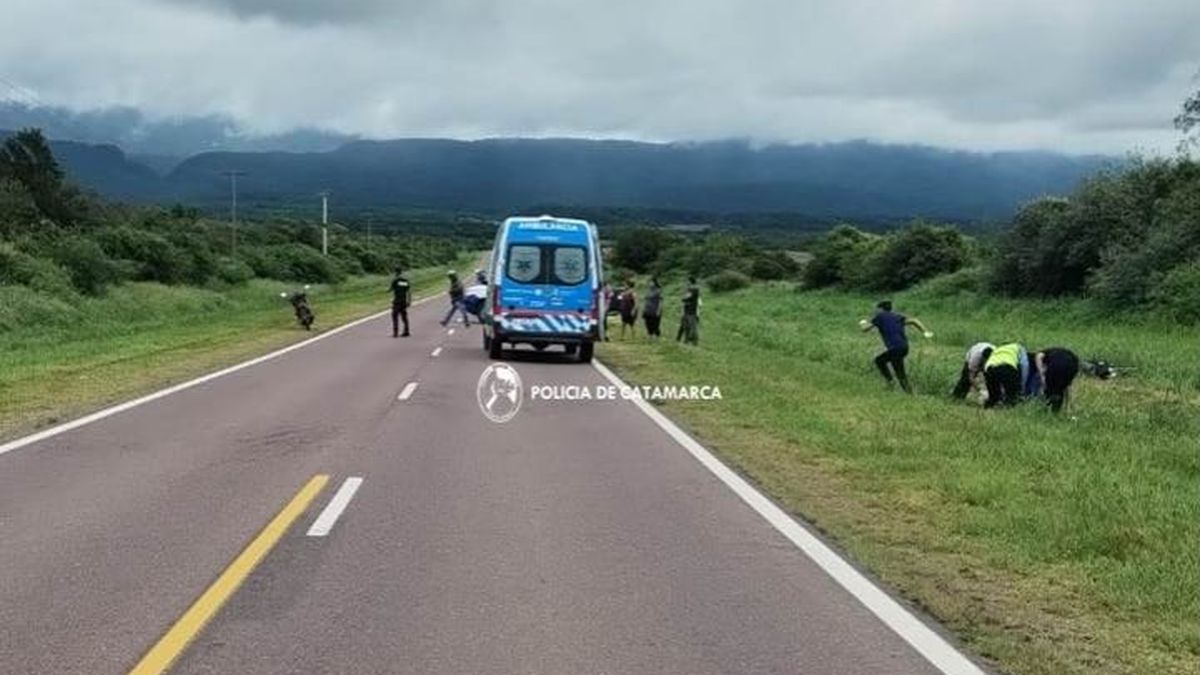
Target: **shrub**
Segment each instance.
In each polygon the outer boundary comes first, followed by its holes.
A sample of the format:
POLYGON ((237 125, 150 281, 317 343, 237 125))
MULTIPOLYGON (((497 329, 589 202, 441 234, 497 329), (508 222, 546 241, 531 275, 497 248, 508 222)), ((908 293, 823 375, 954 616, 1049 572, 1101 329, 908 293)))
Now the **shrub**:
POLYGON ((254 270, 246 263, 242 260, 236 258, 226 257, 222 257, 218 259, 217 270, 217 276, 222 282, 233 285, 243 284, 254 278, 255 274, 254 270))
POLYGON ((69 297, 74 295, 71 278, 67 271, 50 260, 31 256, 16 250, 12 245, 0 244, 0 284, 23 285, 38 292, 59 297, 69 297))
POLYGON ((933 278, 923 283, 919 288, 928 295, 935 297, 948 297, 963 294, 982 292, 986 287, 988 271, 985 267, 978 266, 959 270, 955 272, 933 278))
POLYGON ((855 268, 860 268, 864 259, 879 237, 864 232, 852 226, 843 224, 836 227, 825 235, 812 250, 813 257, 804 268, 802 278, 804 285, 810 289, 842 284, 855 268))
POLYGON ((799 270, 799 264, 783 251, 771 251, 759 254, 753 260, 750 266, 749 273, 752 278, 763 280, 778 280, 794 276, 799 270))
POLYGON ((1152 303, 1168 316, 1182 323, 1200 323, 1200 261, 1194 261, 1177 266, 1170 270, 1152 294, 1152 303))
POLYGON ((68 271, 73 285, 80 292, 90 295, 100 295, 107 285, 120 281, 120 267, 107 257, 97 242, 91 239, 75 236, 64 240, 54 249, 54 259, 68 271))
POLYGON ((170 241, 178 250, 182 264, 179 274, 182 280, 186 283, 194 285, 201 285, 218 275, 218 257, 205 237, 197 232, 178 231, 170 235, 170 241))
POLYGON ((918 223, 886 237, 884 246, 868 259, 867 274, 863 288, 870 290, 902 290, 924 280, 961 269, 967 262, 968 252, 965 240, 956 229, 947 227, 936 227, 926 224, 918 223))
POLYGON ((155 281, 167 284, 175 284, 183 281, 186 270, 187 262, 181 252, 164 237, 156 233, 127 226, 104 229, 97 236, 97 241, 106 254, 114 259, 133 261, 134 269, 130 276, 136 280, 155 281))
POLYGON ((69 303, 60 298, 20 285, 0 285, 0 333, 27 327, 37 329, 40 333, 50 326, 63 327, 74 325, 78 317, 78 311, 69 303))
POLYGON ((751 280, 749 276, 735 270, 725 270, 707 278, 706 283, 712 292, 716 293, 720 293, 732 291, 747 287, 751 284, 751 280))
POLYGON ((612 264, 633 270, 638 273, 644 273, 651 270, 662 253, 684 241, 683 237, 675 233, 657 228, 640 227, 620 232, 616 237, 612 253, 612 264))
POLYGON ((344 274, 332 260, 311 247, 296 243, 268 247, 264 252, 272 261, 270 268, 277 273, 270 275, 281 280, 314 283, 336 283, 342 280, 344 274))

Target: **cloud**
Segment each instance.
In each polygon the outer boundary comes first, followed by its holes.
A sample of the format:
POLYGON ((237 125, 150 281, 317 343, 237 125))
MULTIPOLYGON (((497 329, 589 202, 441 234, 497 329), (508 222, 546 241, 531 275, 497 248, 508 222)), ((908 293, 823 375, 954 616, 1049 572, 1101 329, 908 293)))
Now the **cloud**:
POLYGON ((258 133, 277 133, 301 126, 376 137, 417 136, 573 135, 663 140, 741 137, 764 141, 807 142, 859 138, 983 149, 1038 148, 1083 152, 1173 148, 1176 138, 1170 123, 1200 64, 1200 2, 1148 0, 1139 3, 915 0, 905 3, 803 1, 545 0, 110 0, 43 0, 4 10, 9 27, 0 49, 0 77, 36 91, 40 100, 79 109, 128 104, 153 116, 228 115, 258 133))

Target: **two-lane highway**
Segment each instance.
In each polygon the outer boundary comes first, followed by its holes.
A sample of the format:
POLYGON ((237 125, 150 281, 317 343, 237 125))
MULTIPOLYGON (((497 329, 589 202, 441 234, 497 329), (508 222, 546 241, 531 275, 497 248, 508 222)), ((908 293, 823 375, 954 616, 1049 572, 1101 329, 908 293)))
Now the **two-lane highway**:
MULTIPOLYGON (((630 402, 530 402, 506 425, 486 420, 475 402, 476 381, 487 364, 476 328, 440 329, 435 302, 413 309, 414 338, 392 339, 384 316, 270 360, 0 455, 0 673, 127 673, 153 649, 177 650, 173 673, 932 673, 940 670, 884 622, 630 402), (208 624, 180 621, 210 602, 212 590, 233 579, 228 602, 211 604, 208 624), (261 543, 261 558, 246 558, 261 543)), ((597 385, 608 382, 595 368, 553 359, 514 359, 524 383, 597 385)))

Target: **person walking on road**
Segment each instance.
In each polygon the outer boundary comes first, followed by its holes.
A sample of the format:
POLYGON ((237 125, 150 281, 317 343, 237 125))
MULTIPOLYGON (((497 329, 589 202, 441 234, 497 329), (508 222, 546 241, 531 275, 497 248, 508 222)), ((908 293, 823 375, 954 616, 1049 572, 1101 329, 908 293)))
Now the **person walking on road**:
POLYGON ((662 290, 657 277, 652 277, 646 295, 642 313, 648 338, 657 338, 661 336, 662 303, 662 290))
POLYGON ((411 301, 409 281, 405 278, 401 267, 396 267, 395 275, 391 283, 391 291, 393 295, 391 316, 393 331, 393 337, 410 337, 409 325, 407 310, 411 301), (403 333, 399 333, 399 323, 402 319, 404 328, 403 333))
POLYGON ((450 307, 444 319, 440 322, 442 326, 446 326, 450 321, 456 312, 461 313, 464 325, 470 326, 469 316, 464 305, 464 288, 455 271, 448 271, 449 287, 448 293, 450 300, 450 307))
POLYGON ((906 328, 911 325, 919 329, 928 340, 934 336, 919 320, 894 312, 892 302, 884 299, 876 305, 877 311, 870 320, 864 319, 859 322, 861 330, 865 332, 874 329, 878 330, 886 350, 879 354, 873 361, 890 387, 897 380, 905 393, 912 393, 905 367, 904 361, 908 354, 909 350, 906 328))
POLYGON ((687 289, 682 300, 683 313, 677 335, 677 342, 682 340, 689 344, 698 344, 698 332, 699 318, 698 314, 700 303, 700 290, 695 276, 689 276, 687 289))
POLYGON ((985 342, 980 342, 971 346, 966 353, 959 380, 953 391, 953 396, 958 399, 965 399, 967 395, 979 387, 984 365, 996 346, 991 343, 985 342))

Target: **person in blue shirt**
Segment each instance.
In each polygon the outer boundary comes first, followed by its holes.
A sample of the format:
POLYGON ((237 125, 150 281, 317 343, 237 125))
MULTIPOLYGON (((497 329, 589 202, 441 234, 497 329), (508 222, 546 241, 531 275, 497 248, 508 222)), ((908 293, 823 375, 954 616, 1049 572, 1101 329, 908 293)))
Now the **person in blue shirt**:
POLYGON ((904 362, 909 350, 906 329, 910 325, 919 329, 927 339, 933 337, 933 333, 926 328, 919 320, 894 312, 892 302, 884 299, 876 305, 877 311, 870 320, 864 319, 859 322, 860 327, 864 332, 878 329, 886 350, 875 358, 874 363, 890 387, 897 380, 905 392, 912 393, 905 368, 904 362))

